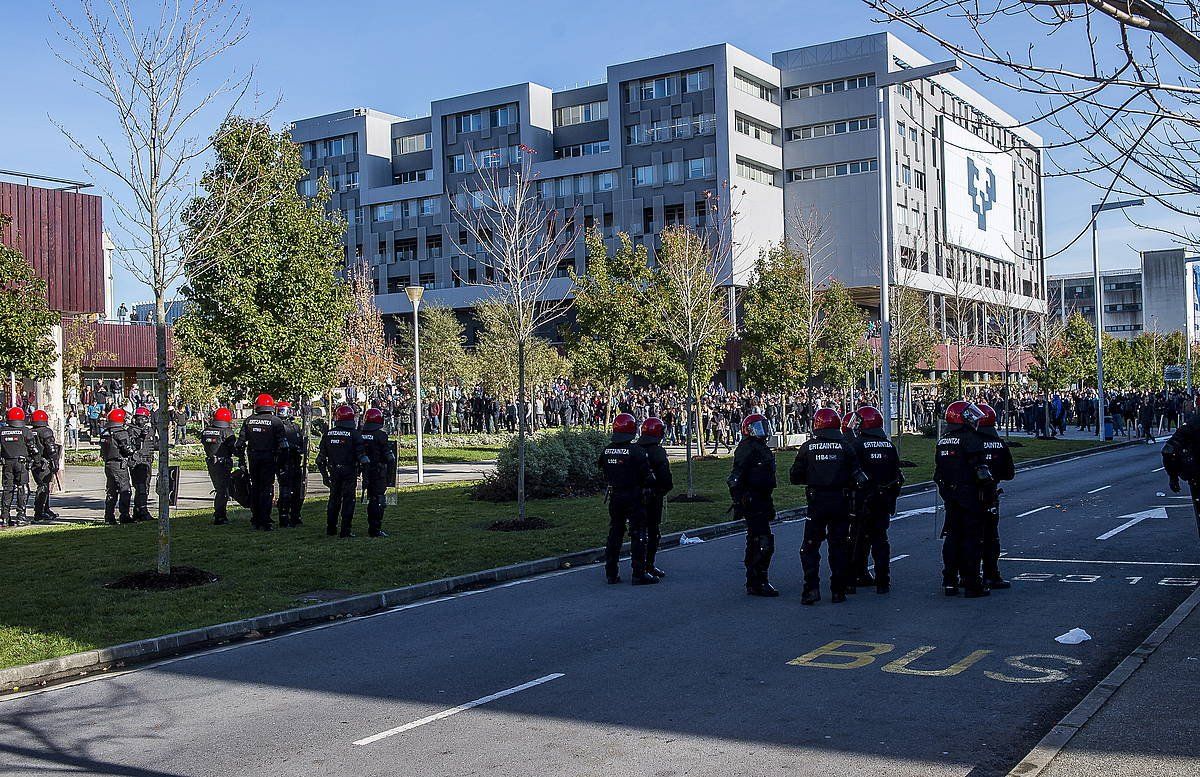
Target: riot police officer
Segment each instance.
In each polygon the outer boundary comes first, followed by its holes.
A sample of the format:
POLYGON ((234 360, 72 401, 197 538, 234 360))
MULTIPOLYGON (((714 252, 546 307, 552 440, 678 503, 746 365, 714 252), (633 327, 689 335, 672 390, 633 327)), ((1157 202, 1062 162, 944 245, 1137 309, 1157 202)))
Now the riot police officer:
POLYGON ((253 414, 244 420, 234 449, 249 476, 251 497, 252 528, 269 532, 272 528, 271 512, 278 461, 288 446, 284 424, 275 414, 275 401, 271 395, 262 393, 255 400, 253 414))
POLYGON ((1181 478, 1188 483, 1197 524, 1200 530, 1200 492, 1197 487, 1200 482, 1200 411, 1192 413, 1188 419, 1176 429, 1162 449, 1162 459, 1171 490, 1176 493, 1181 492, 1180 482, 1181 478))
POLYGON ((34 511, 34 521, 46 521, 55 519, 59 516, 51 510, 49 503, 51 484, 55 475, 58 471, 61 448, 56 441, 53 430, 49 426, 49 418, 45 410, 34 410, 32 417, 32 426, 37 439, 39 454, 33 461, 31 472, 36 488, 34 511))
POLYGON ((335 410, 333 427, 324 433, 320 442, 316 462, 324 483, 329 489, 326 535, 347 538, 355 536, 351 533, 359 469, 369 463, 362 436, 355 424, 355 412, 351 406, 343 404, 335 410), (341 517, 340 532, 338 525, 339 512, 341 517))
POLYGON ((976 420, 975 429, 982 439, 984 465, 993 477, 980 483, 981 493, 983 532, 981 551, 983 584, 990 589, 1008 589, 1012 585, 1002 577, 998 565, 1001 549, 999 534, 999 498, 1002 490, 998 488, 999 482, 1011 480, 1016 476, 1012 455, 1007 445, 996 430, 997 414, 989 404, 982 403, 977 406, 983 415, 976 420))
POLYGON ((302 521, 300 515, 303 505, 306 488, 306 478, 304 455, 307 446, 303 431, 295 419, 291 402, 279 401, 276 406, 277 415, 283 423, 288 446, 280 458, 278 475, 279 487, 278 509, 279 515, 279 526, 283 528, 301 525, 302 521))
POLYGON ((742 437, 734 453, 732 469, 727 481, 737 517, 746 523, 747 535, 744 562, 746 570, 746 592, 752 596, 776 597, 780 594, 769 581, 769 568, 775 547, 774 536, 769 525, 776 515, 772 495, 777 484, 775 455, 765 443, 769 433, 769 423, 762 414, 752 413, 743 418, 741 429, 742 437))
POLYGON ((665 497, 673 488, 673 481, 667 453, 661 444, 665 430, 663 422, 659 418, 651 416, 641 424, 638 443, 646 452, 654 479, 654 485, 645 491, 645 504, 647 533, 645 573, 660 579, 665 577, 665 573, 655 565, 657 549, 661 540, 661 527, 665 497))
POLYGON ((982 584, 981 575, 984 507, 980 498, 982 487, 993 477, 984 462, 982 439, 968 424, 983 414, 977 407, 963 401, 957 401, 948 405, 945 416, 946 425, 936 447, 934 478, 945 506, 946 516, 943 532, 943 584, 945 596, 957 596, 962 588, 964 595, 970 598, 988 596, 989 590, 982 584))
POLYGON ((807 517, 800 554, 804 575, 804 588, 801 603, 809 606, 820 601, 820 545, 827 540, 829 557, 831 601, 837 603, 845 602, 847 590, 853 583, 850 562, 850 515, 855 497, 854 490, 867 482, 855 452, 842 435, 838 413, 828 407, 816 411, 813 420, 813 436, 802 445, 790 471, 790 483, 806 485, 807 517))
POLYGON ((130 474, 133 491, 133 517, 135 521, 145 521, 153 519, 148 504, 153 458, 159 447, 157 431, 151 421, 151 413, 148 407, 142 406, 135 410, 133 424, 129 431, 135 452, 130 461, 130 474))
POLYGON ((236 437, 231 427, 232 414, 229 408, 221 407, 214 412, 210 421, 202 431, 200 436, 205 453, 208 473, 214 489, 214 525, 224 525, 228 523, 227 510, 230 478, 234 457, 234 447, 236 437))
POLYGON ((103 461, 106 480, 104 520, 107 524, 116 524, 115 511, 119 506, 120 521, 122 524, 133 523, 130 513, 131 488, 129 459, 135 454, 135 447, 126 426, 126 411, 121 408, 115 408, 109 413, 106 425, 100 430, 99 437, 100 454, 103 461))
POLYGON ((384 414, 379 408, 369 408, 364 415, 361 431, 365 452, 369 461, 363 470, 364 485, 368 498, 367 514, 368 518, 368 533, 370 537, 388 537, 387 533, 382 530, 382 522, 385 510, 385 498, 390 473, 394 473, 396 466, 396 459, 392 444, 384 425, 384 414))
POLYGON ((852 443, 867 481, 856 493, 855 520, 853 539, 853 560, 854 586, 875 586, 878 594, 887 593, 890 589, 890 547, 888 536, 891 515, 895 512, 896 500, 904 480, 895 446, 885 433, 882 414, 872 406, 864 406, 855 411, 856 419, 853 426, 858 432, 852 443), (868 571, 868 555, 874 560, 875 573, 873 577, 868 571))
POLYGON ((2 467, 0 503, 0 516, 7 527, 26 524, 26 514, 29 472, 29 464, 41 454, 35 433, 26 425, 24 409, 14 406, 7 411, 7 425, 0 430, 0 467, 2 467), (13 518, 12 509, 15 505, 17 518, 13 518))
POLYGON ((654 486, 654 478, 646 451, 642 446, 631 444, 638 430, 636 420, 629 413, 620 413, 613 419, 611 439, 600 456, 599 465, 607 480, 610 523, 606 544, 605 569, 607 583, 614 584, 619 583, 619 555, 627 525, 630 537, 632 578, 634 586, 659 583, 658 577, 647 574, 646 563, 649 535, 646 521, 645 492, 654 486))

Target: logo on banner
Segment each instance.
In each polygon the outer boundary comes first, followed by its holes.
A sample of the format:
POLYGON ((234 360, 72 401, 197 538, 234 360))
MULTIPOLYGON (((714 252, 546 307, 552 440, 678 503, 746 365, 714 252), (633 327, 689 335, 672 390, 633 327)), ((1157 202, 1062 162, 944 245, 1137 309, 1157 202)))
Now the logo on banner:
POLYGON ((972 200, 972 206, 978 220, 978 230, 987 231, 987 214, 993 207, 996 201, 997 184, 995 172, 990 166, 983 169, 987 179, 986 184, 981 186, 980 177, 981 171, 974 158, 967 156, 967 176, 968 192, 972 200))

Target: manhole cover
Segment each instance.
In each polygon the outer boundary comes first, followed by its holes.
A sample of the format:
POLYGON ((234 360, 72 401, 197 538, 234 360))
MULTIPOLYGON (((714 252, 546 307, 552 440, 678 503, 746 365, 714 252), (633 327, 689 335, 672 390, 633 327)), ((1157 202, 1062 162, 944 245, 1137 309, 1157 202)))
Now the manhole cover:
POLYGON ((320 589, 300 594, 296 598, 297 601, 308 603, 317 603, 333 601, 346 598, 355 594, 351 591, 332 589, 320 589))

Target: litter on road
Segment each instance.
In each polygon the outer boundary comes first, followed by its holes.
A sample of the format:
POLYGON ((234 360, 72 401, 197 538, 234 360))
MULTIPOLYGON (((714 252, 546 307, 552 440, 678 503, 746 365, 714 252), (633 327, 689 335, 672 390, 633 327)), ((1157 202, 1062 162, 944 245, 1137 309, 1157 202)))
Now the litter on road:
POLYGON ((698 537, 690 537, 685 534, 681 536, 679 543, 681 545, 701 544, 705 542, 704 540, 698 537))
POLYGON ((1055 641, 1061 644, 1078 644, 1093 639, 1084 629, 1077 627, 1055 638, 1055 641))

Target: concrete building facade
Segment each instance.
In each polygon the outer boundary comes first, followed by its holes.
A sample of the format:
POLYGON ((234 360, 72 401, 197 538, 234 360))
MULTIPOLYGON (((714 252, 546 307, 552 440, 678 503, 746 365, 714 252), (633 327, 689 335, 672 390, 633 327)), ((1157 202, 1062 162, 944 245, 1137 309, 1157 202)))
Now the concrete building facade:
MULTIPOLYGON (((429 116, 408 119, 362 108, 296 121, 291 131, 310 173, 301 190, 315 195, 318 178, 327 177, 334 192, 331 207, 345 214, 347 263, 368 262, 377 268, 378 305, 386 315, 409 311, 404 286, 422 284, 431 302, 464 309, 480 297, 478 246, 454 216, 454 198, 470 197, 477 168, 512 165, 530 156, 542 201, 612 239, 622 231, 655 253, 660 229, 668 225, 709 226, 711 197, 726 200, 717 212, 734 248, 722 263, 722 281, 731 288, 731 302, 749 278, 760 249, 795 232, 804 214, 817 214, 827 235, 824 260, 833 278, 857 289, 864 307, 877 307, 883 249, 893 258, 892 280, 926 291, 935 322, 944 322, 947 294, 978 301, 979 336, 987 324, 981 303, 989 301, 1037 313, 1045 310, 1040 139, 1010 116, 950 75, 881 90, 881 75, 930 62, 891 34, 883 33, 776 53, 770 63, 725 43, 608 67, 607 82, 558 92, 531 82, 432 102, 429 116), (881 237, 880 174, 890 203, 881 237)), ((572 261, 576 272, 587 269, 581 228, 572 261)))

